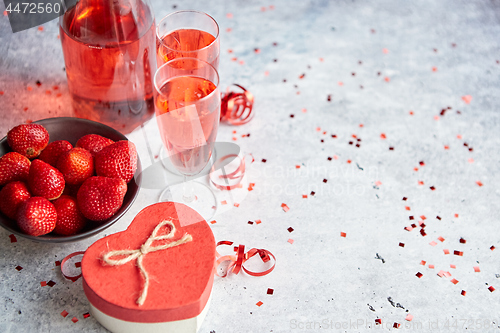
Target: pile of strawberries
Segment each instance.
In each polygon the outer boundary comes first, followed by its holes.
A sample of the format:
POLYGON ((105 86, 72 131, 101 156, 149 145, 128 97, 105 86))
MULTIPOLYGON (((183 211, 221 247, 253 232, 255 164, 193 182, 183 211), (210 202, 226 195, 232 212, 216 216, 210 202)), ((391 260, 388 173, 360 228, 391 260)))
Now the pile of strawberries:
POLYGON ((137 154, 135 146, 132 142, 125 140, 115 142, 102 136, 94 134, 85 135, 79 139, 74 148, 69 141, 61 140, 49 143, 49 132, 40 124, 22 124, 11 129, 7 135, 7 141, 12 150, 0 158, 0 211, 9 218, 17 221, 19 228, 28 235, 39 236, 53 232, 59 235, 73 235, 79 233, 90 220, 98 223, 111 217, 121 208, 127 189, 127 184, 133 177, 137 168, 137 154))

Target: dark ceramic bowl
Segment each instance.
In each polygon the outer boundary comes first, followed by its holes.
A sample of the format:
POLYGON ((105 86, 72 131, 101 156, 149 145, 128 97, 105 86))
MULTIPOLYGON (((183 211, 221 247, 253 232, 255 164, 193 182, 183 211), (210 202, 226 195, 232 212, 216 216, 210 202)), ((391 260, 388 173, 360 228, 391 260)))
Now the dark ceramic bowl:
MULTIPOLYGON (((78 234, 70 236, 62 236, 50 233, 46 235, 36 237, 24 234, 17 225, 16 221, 9 219, 0 212, 0 225, 5 229, 17 236, 23 237, 37 242, 56 243, 61 243, 78 241, 96 235, 111 226, 123 216, 133 203, 138 195, 141 181, 141 164, 138 158, 137 170, 133 179, 127 184, 128 188, 122 206, 114 216, 109 219, 102 222, 96 222, 88 221, 87 226, 78 234)), ((89 120, 69 117, 58 117, 45 119, 34 122, 45 127, 49 133, 50 142, 60 140, 67 140, 74 146, 79 138, 88 134, 97 134, 111 139, 115 141, 124 140, 128 140, 125 136, 116 130, 103 124, 89 120)), ((7 142, 7 138, 5 137, 0 140, 0 157, 11 150, 7 142)))

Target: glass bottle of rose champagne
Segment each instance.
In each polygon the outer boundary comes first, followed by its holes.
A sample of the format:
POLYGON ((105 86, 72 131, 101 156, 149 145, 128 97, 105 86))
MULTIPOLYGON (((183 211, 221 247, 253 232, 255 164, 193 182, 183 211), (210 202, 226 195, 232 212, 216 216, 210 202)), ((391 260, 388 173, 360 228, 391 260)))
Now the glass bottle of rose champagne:
POLYGON ((155 22, 153 12, 148 0, 80 0, 60 18, 60 34, 65 63, 69 89, 71 95, 74 112, 77 117, 93 120, 106 124, 126 134, 140 125, 154 115, 153 86, 153 78, 156 68, 155 22))

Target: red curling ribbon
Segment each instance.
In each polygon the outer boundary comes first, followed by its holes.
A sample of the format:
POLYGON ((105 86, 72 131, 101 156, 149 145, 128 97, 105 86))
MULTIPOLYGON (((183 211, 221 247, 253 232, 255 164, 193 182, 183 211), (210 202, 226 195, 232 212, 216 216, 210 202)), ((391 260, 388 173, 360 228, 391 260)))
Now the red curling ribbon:
POLYGON ((210 171, 209 176, 211 182, 217 189, 222 190, 231 190, 236 188, 240 185, 243 178, 245 174, 246 166, 245 159, 251 160, 250 164, 254 162, 254 158, 251 154, 245 155, 242 159, 239 155, 233 154, 229 154, 217 160, 212 166, 210 171), (225 168, 219 168, 219 165, 224 161, 229 158, 234 159, 238 159, 239 163, 238 167, 233 171, 225 175, 225 168))
POLYGON ((242 92, 229 91, 229 87, 226 93, 222 95, 221 100, 221 116, 220 120, 221 122, 225 121, 233 125, 242 125, 248 122, 252 119, 254 114, 253 109, 254 98, 253 94, 237 83, 232 85, 242 90, 242 92))
POLYGON ((73 282, 77 281, 82 275, 80 272, 80 274, 75 276, 71 276, 66 274, 64 268, 67 261, 72 258, 78 255, 82 255, 86 252, 84 251, 78 251, 80 252, 75 252, 70 254, 63 259, 60 266, 61 266, 61 272, 63 276, 67 279, 72 281, 73 282))
MULTIPOLYGON (((274 270, 276 263, 276 259, 274 255, 269 251, 264 249, 259 249, 253 248, 247 252, 244 252, 245 246, 240 244, 238 247, 235 247, 235 251, 236 255, 226 255, 222 256, 216 250, 216 274, 221 277, 225 277, 231 272, 237 274, 242 270, 249 275, 254 276, 263 276, 268 274, 274 270), (271 258, 275 261, 272 266, 266 270, 259 272, 255 272, 251 271, 244 267, 245 262, 257 254, 259 255, 261 259, 264 263, 269 262, 271 258), (226 271, 223 275, 218 275, 217 268, 222 262, 229 261, 230 263, 226 271)), ((219 241, 216 246, 217 247, 221 245, 227 245, 231 246, 234 242, 226 241, 219 241)))

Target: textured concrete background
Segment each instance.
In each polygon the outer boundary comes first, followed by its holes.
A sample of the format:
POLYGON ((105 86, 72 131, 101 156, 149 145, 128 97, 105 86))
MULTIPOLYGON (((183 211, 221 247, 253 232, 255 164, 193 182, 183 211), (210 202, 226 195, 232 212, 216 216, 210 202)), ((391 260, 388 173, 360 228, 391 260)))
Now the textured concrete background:
MULTIPOLYGON (((235 136, 244 153, 252 153, 256 161, 249 167, 247 181, 256 184, 252 192, 218 193, 219 200, 227 199, 230 204, 221 207, 213 228, 216 239, 270 250, 278 258, 275 271, 259 279, 242 274, 215 280, 212 303, 200 333, 325 331, 367 332, 378 329, 395 332, 394 323, 401 324, 400 330, 421 332, 474 330, 484 332, 500 332, 500 294, 499 171, 500 2, 496 1, 266 1, 156 1, 152 2, 157 20, 176 9, 196 9, 209 13, 221 24, 221 87, 238 82, 254 93, 256 118, 243 127, 220 126, 218 141, 231 141, 235 136), (409 232, 404 227, 424 221, 426 236, 417 228, 409 232), (452 277, 438 277, 440 271, 450 272, 452 277), (285 213, 280 206, 283 202, 291 209, 285 213), (409 312, 414 317, 412 322, 404 320, 409 312), (258 219, 263 221, 260 225, 246 223, 258 219), (463 101, 462 96, 472 96, 470 103, 463 101), (274 295, 266 295, 268 288, 274 289, 274 295), (454 250, 463 251, 463 256, 454 255, 454 250), (383 325, 374 325, 378 317, 383 325)), ((42 245, 18 238, 18 243, 10 243, 8 232, 0 230, 0 292, 3 304, 0 319, 1 332, 105 332, 93 318, 82 318, 89 308, 80 283, 64 280, 54 262, 75 251, 84 250, 103 234, 71 245, 42 245), (40 281, 56 281, 53 287, 40 287, 40 281), (59 314, 65 309, 70 314, 65 319, 59 314), (71 323, 73 315, 80 321, 71 323)), ((12 35, 7 18, 0 15, 0 135, 23 120, 72 115, 56 21, 12 35)), ((140 129, 128 136, 138 145, 144 166, 152 164, 145 145, 148 139, 155 155, 161 147, 154 119, 145 126, 146 137, 140 129)), ((160 191, 144 189, 130 211, 104 234, 122 231, 140 210, 155 201, 160 191)))

